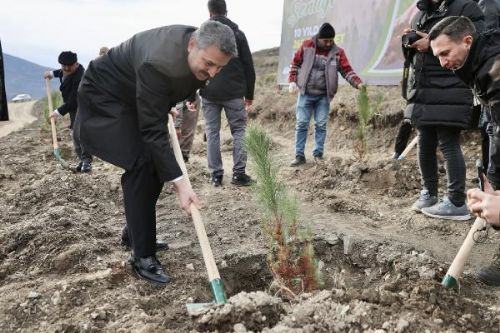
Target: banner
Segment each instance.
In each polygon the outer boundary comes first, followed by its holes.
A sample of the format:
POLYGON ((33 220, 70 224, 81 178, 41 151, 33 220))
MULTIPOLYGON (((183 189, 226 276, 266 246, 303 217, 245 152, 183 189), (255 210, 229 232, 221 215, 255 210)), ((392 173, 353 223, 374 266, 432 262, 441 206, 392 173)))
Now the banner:
POLYGON ((320 26, 325 22, 329 22, 334 28, 336 32, 335 43, 344 49, 354 71, 367 83, 371 85, 398 85, 402 78, 403 57, 401 49, 401 36, 404 29, 410 27, 412 17, 417 13, 416 0, 284 0, 284 6, 281 41, 279 55, 278 84, 288 84, 288 77, 289 67, 295 52, 304 40, 310 38, 318 32, 320 26))

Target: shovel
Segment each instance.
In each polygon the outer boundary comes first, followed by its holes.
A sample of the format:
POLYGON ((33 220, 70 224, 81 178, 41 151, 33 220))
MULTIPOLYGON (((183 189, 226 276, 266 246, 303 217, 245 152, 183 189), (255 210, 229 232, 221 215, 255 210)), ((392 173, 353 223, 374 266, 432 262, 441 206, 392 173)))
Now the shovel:
POLYGON ((398 158, 398 160, 404 160, 408 154, 417 143, 418 141, 418 136, 416 136, 405 149, 398 158))
MULTIPOLYGON (((186 304, 188 313, 193 314, 198 310, 216 304, 225 304, 227 301, 222 281, 219 274, 208 239, 204 225, 201 218, 201 215, 197 207, 193 204, 190 204, 191 215, 201 248, 208 275, 210 286, 214 300, 212 303, 196 303, 186 304)), ((190 188, 191 186, 186 167, 182 155, 178 139, 176 135, 174 124, 171 116, 169 113, 168 127, 171 144, 173 148, 176 160, 179 165, 190 188)))
MULTIPOLYGON (((68 169, 70 167, 69 166, 68 162, 64 160, 61 156, 61 151, 58 144, 57 137, 56 129, 55 120, 54 118, 50 117, 51 127, 53 146, 53 151, 54 155, 63 167, 68 169)), ((50 81, 49 79, 45 79, 46 88, 48 104, 49 112, 52 112, 53 108, 52 98, 50 85, 50 81)))
MULTIPOLYGON (((474 238, 476 232, 481 232, 486 231, 486 236, 488 230, 487 223, 484 219, 477 217, 458 252, 443 279, 441 284, 447 288, 454 288, 458 287, 458 280, 461 274, 463 273, 466 262, 476 241, 474 238)), ((478 177, 479 187, 484 192, 484 168, 481 160, 477 160, 476 164, 477 173, 478 177)))

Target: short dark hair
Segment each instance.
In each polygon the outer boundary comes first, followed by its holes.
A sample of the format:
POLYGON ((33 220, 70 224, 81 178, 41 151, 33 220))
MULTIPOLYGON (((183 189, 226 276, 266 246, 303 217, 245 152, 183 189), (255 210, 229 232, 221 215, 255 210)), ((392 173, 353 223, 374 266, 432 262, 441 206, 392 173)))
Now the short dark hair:
POLYGON ((210 46, 214 45, 218 47, 222 52, 233 57, 237 57, 238 55, 237 47, 234 33, 232 29, 228 26, 217 21, 213 20, 208 20, 203 23, 200 28, 193 32, 193 37, 195 38, 197 47, 200 49, 204 49, 210 46))
POLYGON ((227 13, 227 9, 225 0, 209 0, 208 3, 208 9, 210 13, 217 15, 226 15, 227 13))
POLYGON ((431 41, 435 39, 439 36, 443 34, 449 37, 451 41, 457 42, 467 35, 472 35, 476 30, 474 25, 471 20, 467 17, 461 16, 451 16, 445 18, 440 21, 433 27, 429 33, 429 40, 431 41))

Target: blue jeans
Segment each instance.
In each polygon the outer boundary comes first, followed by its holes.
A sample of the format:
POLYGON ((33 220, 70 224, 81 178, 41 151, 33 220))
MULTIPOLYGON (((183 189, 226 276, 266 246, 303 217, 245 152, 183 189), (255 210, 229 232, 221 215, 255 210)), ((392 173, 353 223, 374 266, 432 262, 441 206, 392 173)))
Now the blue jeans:
POLYGON ((326 95, 319 95, 319 96, 303 94, 299 94, 297 102, 296 115, 295 149, 296 156, 306 157, 304 153, 310 119, 312 114, 314 116, 315 126, 315 146, 313 152, 313 156, 323 157, 324 148, 324 144, 326 136, 326 129, 328 120, 330 105, 329 101, 326 95))

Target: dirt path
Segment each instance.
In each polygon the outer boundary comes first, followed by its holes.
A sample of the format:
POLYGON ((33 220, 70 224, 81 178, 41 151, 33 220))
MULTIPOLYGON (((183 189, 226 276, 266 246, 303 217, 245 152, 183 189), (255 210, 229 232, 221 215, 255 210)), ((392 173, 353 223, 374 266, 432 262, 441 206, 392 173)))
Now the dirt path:
POLYGON ((32 102, 15 103, 11 103, 8 105, 9 113, 9 121, 4 122, 0 122, 0 137, 5 136, 14 131, 18 130, 35 121, 37 119, 33 114, 32 110, 34 105, 37 101, 30 101, 32 102))

